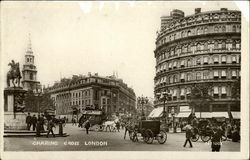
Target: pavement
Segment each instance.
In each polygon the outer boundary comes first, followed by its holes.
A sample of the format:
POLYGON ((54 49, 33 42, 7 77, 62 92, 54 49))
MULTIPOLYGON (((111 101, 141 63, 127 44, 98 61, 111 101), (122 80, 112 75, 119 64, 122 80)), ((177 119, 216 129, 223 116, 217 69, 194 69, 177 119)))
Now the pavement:
MULTIPOLYGON (((140 137, 138 142, 132 142, 127 135, 127 137, 124 141, 124 129, 119 132, 101 132, 91 131, 87 135, 85 129, 76 126, 72 126, 72 124, 67 124, 63 131, 70 135, 67 137, 57 137, 53 138, 50 134, 50 138, 42 137, 4 137, 4 150, 7 151, 192 151, 207 152, 211 152, 211 143, 205 143, 200 140, 193 142, 193 146, 194 147, 190 148, 188 143, 184 149, 183 145, 185 140, 185 133, 167 133, 167 140, 165 144, 159 144, 156 140, 151 144, 146 144, 140 137)), ((240 142, 234 142, 230 141, 223 141, 221 151, 238 152, 240 151, 240 142)), ((54 133, 58 133, 58 125, 57 127, 54 133)))

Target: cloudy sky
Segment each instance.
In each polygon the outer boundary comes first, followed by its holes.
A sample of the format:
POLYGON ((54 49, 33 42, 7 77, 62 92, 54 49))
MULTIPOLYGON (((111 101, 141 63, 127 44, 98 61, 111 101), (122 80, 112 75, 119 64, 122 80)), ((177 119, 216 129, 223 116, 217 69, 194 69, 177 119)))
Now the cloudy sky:
POLYGON ((25 52, 27 47, 29 32, 31 35, 32 46, 35 57, 35 61, 38 71, 38 79, 42 85, 52 84, 56 81, 60 80, 60 77, 70 77, 75 74, 87 74, 88 72, 97 73, 102 76, 112 75, 114 71, 118 72, 118 77, 134 89, 137 95, 142 95, 153 97, 155 68, 154 50, 155 46, 156 32, 160 27, 160 17, 163 15, 168 15, 172 9, 180 9, 184 11, 186 16, 194 13, 194 8, 202 8, 202 11, 217 10, 221 8, 226 8, 234 10, 244 5, 231 2, 179 2, 73 2, 4 2, 1 11, 1 36, 2 40, 1 61, 1 78, 2 84, 5 84, 5 76, 9 68, 7 64, 13 59, 23 64, 25 52))

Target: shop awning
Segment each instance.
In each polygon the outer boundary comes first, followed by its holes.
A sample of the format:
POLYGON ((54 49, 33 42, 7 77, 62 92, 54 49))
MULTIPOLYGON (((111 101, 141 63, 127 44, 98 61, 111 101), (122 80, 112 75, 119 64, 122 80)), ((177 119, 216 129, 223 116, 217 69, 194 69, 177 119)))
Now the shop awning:
MULTIPOLYGON (((212 112, 202 112, 201 114, 201 118, 212 118, 212 112)), ((195 112, 195 116, 198 118, 200 118, 200 112, 195 112)))
POLYGON ((153 118, 157 117, 161 117, 163 111, 163 107, 159 107, 154 109, 153 110, 149 115, 148 117, 153 118))
POLYGON ((191 112, 181 112, 179 113, 174 117, 185 118, 189 116, 191 112))
POLYGON ((240 117, 241 113, 239 112, 231 112, 233 117, 233 119, 241 119, 241 115, 240 117))
POLYGON ((222 117, 229 118, 228 112, 212 112, 212 117, 217 118, 222 117))

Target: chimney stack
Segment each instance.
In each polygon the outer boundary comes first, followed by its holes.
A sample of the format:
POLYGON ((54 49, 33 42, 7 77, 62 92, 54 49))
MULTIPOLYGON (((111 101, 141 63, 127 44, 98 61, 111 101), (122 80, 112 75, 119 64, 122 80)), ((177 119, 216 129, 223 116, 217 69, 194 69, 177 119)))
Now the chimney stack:
POLYGON ((197 14, 201 13, 201 8, 195 8, 195 14, 197 14))

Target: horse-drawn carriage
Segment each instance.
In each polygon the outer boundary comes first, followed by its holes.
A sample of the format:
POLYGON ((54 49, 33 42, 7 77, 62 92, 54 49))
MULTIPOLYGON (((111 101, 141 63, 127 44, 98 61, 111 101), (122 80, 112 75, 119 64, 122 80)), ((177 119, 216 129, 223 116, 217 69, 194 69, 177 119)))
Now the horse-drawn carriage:
POLYGON ((141 120, 138 125, 135 126, 130 134, 130 139, 134 142, 139 141, 138 136, 141 136, 146 143, 148 144, 152 144, 154 139, 158 141, 158 143, 163 144, 166 142, 167 138, 167 133, 163 130, 160 129, 160 121, 150 120, 141 120))

